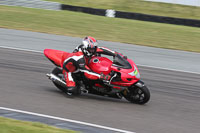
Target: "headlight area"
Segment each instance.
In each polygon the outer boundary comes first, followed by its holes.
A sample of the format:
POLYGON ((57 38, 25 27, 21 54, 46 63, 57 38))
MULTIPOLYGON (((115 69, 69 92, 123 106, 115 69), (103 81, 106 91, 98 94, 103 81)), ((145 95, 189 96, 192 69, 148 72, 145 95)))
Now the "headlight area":
MULTIPOLYGON (((140 74, 134 65, 135 69, 133 72, 128 73, 129 75, 134 76, 138 79, 140 79, 140 74)), ((126 79, 129 80, 130 82, 130 79, 126 79)))

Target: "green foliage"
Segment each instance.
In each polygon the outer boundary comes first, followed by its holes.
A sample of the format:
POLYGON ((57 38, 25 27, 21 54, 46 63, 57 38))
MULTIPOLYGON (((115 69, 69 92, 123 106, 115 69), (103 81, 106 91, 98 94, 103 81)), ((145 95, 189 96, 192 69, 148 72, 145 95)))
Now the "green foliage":
POLYGON ((49 126, 47 125, 34 122, 28 122, 16 120, 0 117, 0 129, 1 133, 75 133, 75 131, 61 129, 54 127, 49 126))

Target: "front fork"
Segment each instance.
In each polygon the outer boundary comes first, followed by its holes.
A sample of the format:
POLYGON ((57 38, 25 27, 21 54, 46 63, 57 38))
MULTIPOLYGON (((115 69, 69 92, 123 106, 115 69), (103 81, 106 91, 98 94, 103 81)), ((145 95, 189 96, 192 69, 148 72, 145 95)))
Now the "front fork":
POLYGON ((138 82, 134 84, 136 86, 140 88, 143 88, 141 87, 145 86, 144 82, 140 80, 138 82))
MULTIPOLYGON (((137 87, 141 88, 146 85, 144 83, 144 82, 140 80, 138 81, 134 84, 132 86, 137 86, 137 87)), ((130 86, 130 87, 123 90, 125 91, 122 91, 123 96, 124 95, 128 95, 130 92, 129 88, 132 87, 130 86)))

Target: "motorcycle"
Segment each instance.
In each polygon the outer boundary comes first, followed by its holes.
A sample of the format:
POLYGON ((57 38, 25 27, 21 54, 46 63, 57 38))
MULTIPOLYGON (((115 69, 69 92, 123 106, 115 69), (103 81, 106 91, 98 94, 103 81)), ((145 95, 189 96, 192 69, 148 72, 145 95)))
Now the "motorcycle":
MULTIPOLYGON (((118 52, 114 58, 113 56, 113 60, 110 59, 106 57, 99 55, 92 57, 91 58, 88 62, 88 67, 93 71, 100 74, 103 73, 104 75, 108 75, 108 73, 111 77, 109 81, 105 81, 99 80, 96 81, 92 80, 86 78, 83 73, 79 72, 78 73, 74 73, 73 76, 75 80, 78 87, 80 87, 79 91, 76 93, 80 95, 82 93, 87 93, 115 98, 122 99, 123 97, 127 100, 132 103, 140 104, 144 104, 148 102, 150 99, 150 92, 146 85, 140 79, 140 74, 138 69, 135 63, 131 60, 119 53, 118 52)), ((56 65, 56 66, 50 74, 47 74, 47 77, 53 82, 56 87, 62 91, 66 92, 66 84, 62 71, 62 67, 61 61, 63 53, 67 53, 68 52, 58 50, 50 49, 45 49, 44 54, 52 63, 56 65)))

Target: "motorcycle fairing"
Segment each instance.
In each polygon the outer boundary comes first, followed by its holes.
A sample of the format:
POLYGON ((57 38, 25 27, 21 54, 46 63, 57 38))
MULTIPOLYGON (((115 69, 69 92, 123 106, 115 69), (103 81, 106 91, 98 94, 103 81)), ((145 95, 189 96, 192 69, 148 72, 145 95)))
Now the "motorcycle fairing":
MULTIPOLYGON (((111 82, 111 84, 121 86, 129 86, 135 83, 140 79, 135 76, 136 75, 132 75, 128 74, 131 73, 135 71, 136 68, 138 72, 139 73, 138 69, 133 61, 129 59, 125 59, 120 55, 119 54, 117 61, 119 61, 122 67, 121 67, 117 65, 113 65, 114 63, 109 59, 105 57, 101 57, 99 56, 91 58, 88 65, 93 71, 99 73, 99 74, 103 72, 103 74, 107 75, 108 74, 113 70, 113 71, 121 73, 120 74, 120 80, 122 81, 115 81, 111 82)), ((67 53, 68 52, 58 50, 50 49, 45 49, 44 51, 44 55, 57 66, 62 66, 62 62, 61 64, 63 53, 67 53)))
POLYGON ((100 74, 101 73, 106 74, 104 75, 108 75, 111 71, 111 69, 112 61, 105 57, 102 57, 99 56, 91 58, 88 65, 90 68, 91 69, 95 72, 100 74))
POLYGON ((44 55, 52 62, 56 65, 58 66, 62 66, 61 62, 62 60, 63 53, 68 53, 63 51, 51 49, 45 49, 44 51, 44 55))
POLYGON ((127 59, 127 63, 128 61, 131 66, 131 68, 129 69, 118 68, 117 66, 112 65, 111 69, 120 73, 121 75, 120 74, 121 81, 115 81, 110 83, 114 85, 125 86, 130 86, 135 83, 139 81, 140 79, 141 78, 137 78, 136 75, 134 75, 128 74, 134 72, 136 68, 137 72, 138 73, 139 73, 138 69, 133 61, 129 59, 127 59))
POLYGON ((88 65, 90 68, 90 69, 94 71, 94 72, 101 73, 106 74, 104 75, 110 74, 111 70, 112 71, 118 72, 118 79, 120 79, 116 81, 115 78, 111 81, 111 84, 121 86, 130 86, 138 81, 139 81, 140 78, 136 77, 135 73, 136 74, 140 74, 139 73, 138 69, 133 61, 129 59, 126 59, 120 55, 118 57, 114 59, 116 64, 117 61, 119 65, 115 65, 112 61, 105 57, 99 57, 101 56, 91 58, 88 65), (116 59, 118 60, 115 60, 116 59))

